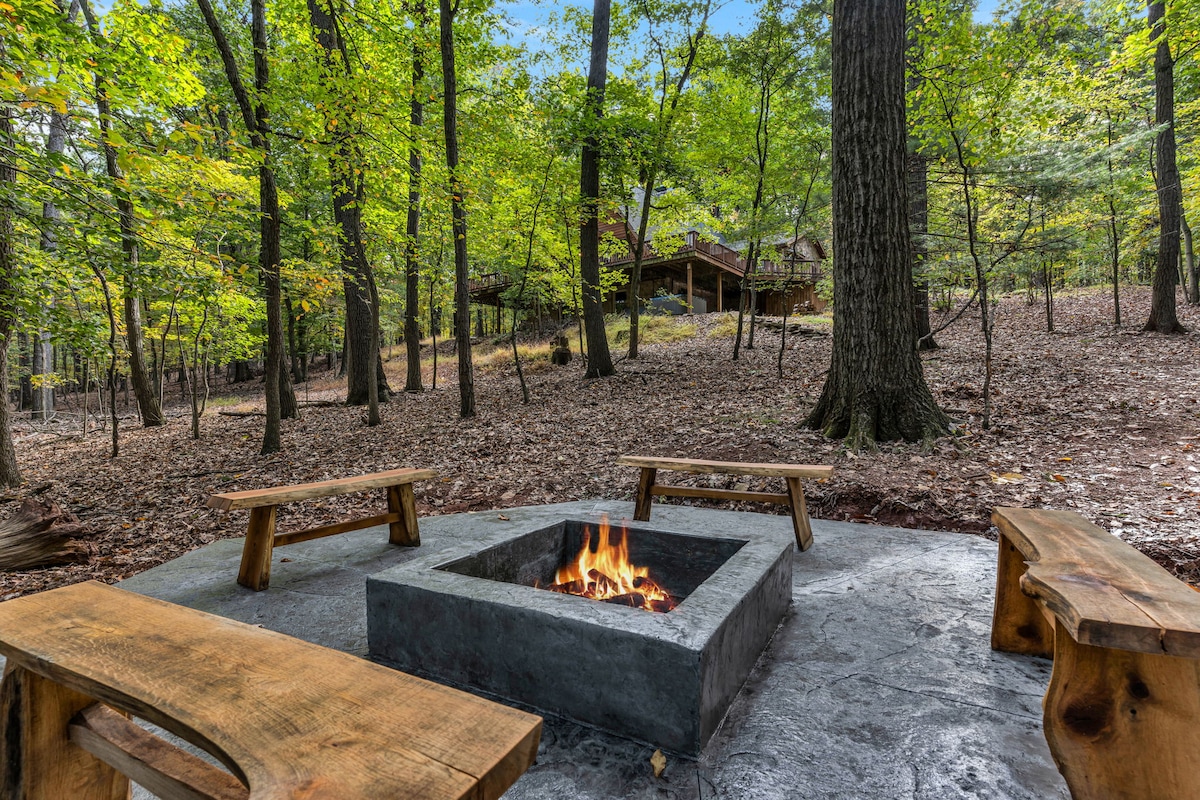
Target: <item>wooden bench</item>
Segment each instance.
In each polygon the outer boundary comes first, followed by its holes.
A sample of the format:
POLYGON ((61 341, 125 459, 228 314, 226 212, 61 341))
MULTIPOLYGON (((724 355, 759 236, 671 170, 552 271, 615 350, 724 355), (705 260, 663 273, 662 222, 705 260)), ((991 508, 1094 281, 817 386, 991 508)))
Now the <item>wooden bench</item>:
POLYGON ((383 524, 389 525, 389 543, 417 547, 420 541, 412 482, 437 477, 433 470, 405 468, 315 483, 215 494, 208 498, 206 506, 223 510, 250 509, 251 513, 237 583, 257 591, 268 589, 273 548, 383 524), (277 507, 285 503, 333 496, 379 488, 385 488, 388 512, 384 514, 282 534, 275 534, 277 507))
POLYGON ((1073 512, 997 507, 992 518, 1000 532, 996 598, 991 643, 994 650, 1054 658, 1052 676, 1043 703, 1044 733, 1056 762, 1076 800, 1095 799, 1163 800, 1200 797, 1200 595, 1140 552, 1073 512))
POLYGON ((641 471, 635 506, 635 519, 645 521, 650 519, 652 497, 657 496, 672 496, 784 504, 790 507, 797 545, 802 552, 812 546, 811 526, 800 481, 805 478, 825 479, 832 475, 833 467, 823 466, 730 462, 623 455, 616 460, 618 465, 638 467, 641 471), (656 483, 658 470, 708 474, 779 477, 785 480, 786 493, 769 493, 730 489, 721 489, 664 485, 656 483))
POLYGON ((114 800, 128 797, 130 778, 164 799, 263 800, 377 800, 381 798, 498 798, 534 761, 542 728, 539 717, 284 635, 90 581, 0 603, 0 650, 8 659, 0 693, 0 750, 7 760, 0 781, 0 797, 28 800, 114 800), (149 720, 207 752, 228 768, 229 773, 156 737, 118 712, 149 720))

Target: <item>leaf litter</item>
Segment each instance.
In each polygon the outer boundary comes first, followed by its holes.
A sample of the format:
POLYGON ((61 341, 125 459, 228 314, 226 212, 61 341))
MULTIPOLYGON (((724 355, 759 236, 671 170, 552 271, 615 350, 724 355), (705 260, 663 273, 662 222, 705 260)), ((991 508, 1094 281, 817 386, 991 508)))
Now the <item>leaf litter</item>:
MULTIPOLYGON (((459 421, 454 359, 447 349, 441 355, 437 391, 395 394, 382 408, 383 425, 366 428, 364 409, 318 403, 341 398, 345 388, 331 372, 297 388, 300 401, 317 402, 283 425, 283 451, 261 457, 262 417, 206 415, 200 442, 190 438, 190 420, 176 387, 167 427, 141 430, 125 406, 120 457, 109 458, 109 433, 98 430, 82 440, 74 433, 19 422, 13 430, 26 485, 4 497, 10 515, 27 496, 38 494, 76 516, 86 530, 87 559, 52 567, 0 573, 0 599, 90 579, 115 582, 217 540, 245 535, 245 512, 222 514, 203 505, 211 493, 324 480, 405 466, 434 468, 440 479, 416 484, 418 514, 426 516, 586 499, 633 500, 637 470, 614 466, 624 453, 726 460, 832 464, 837 470, 827 482, 806 482, 809 511, 818 518, 995 536, 988 517, 997 504, 1073 510, 1122 538, 1192 584, 1200 582, 1200 391, 1195 334, 1166 336, 1113 327, 1106 291, 1059 295, 1055 333, 1046 333, 1042 306, 1014 295, 998 305, 992 428, 982 430, 983 343, 971 314, 935 337, 941 348, 923 355, 927 382, 958 430, 928 447, 886 442, 873 452, 852 453, 801 424, 821 391, 830 356, 830 336, 789 337, 782 380, 775 373, 780 332, 763 328, 737 363, 717 315, 696 316, 697 335, 671 344, 644 344, 640 359, 619 361, 615 377, 583 381, 575 330, 569 331, 575 358, 568 367, 528 366, 532 403, 524 406, 510 362, 476 372, 478 417, 459 421)), ((379 513, 382 501, 375 492, 281 506, 280 531, 379 513)), ((687 485, 778 491, 770 479, 714 475, 673 476, 687 485)), ((242 410, 262 409, 261 381, 214 389, 242 410)), ((1135 320, 1149 307, 1148 288, 1123 289, 1125 312, 1135 320)), ((385 363, 393 389, 403 385, 403 349, 385 363)), ((723 503, 715 507, 783 513, 779 506, 723 503)), ((1180 304, 1181 322, 1200 329, 1200 311, 1180 304)))

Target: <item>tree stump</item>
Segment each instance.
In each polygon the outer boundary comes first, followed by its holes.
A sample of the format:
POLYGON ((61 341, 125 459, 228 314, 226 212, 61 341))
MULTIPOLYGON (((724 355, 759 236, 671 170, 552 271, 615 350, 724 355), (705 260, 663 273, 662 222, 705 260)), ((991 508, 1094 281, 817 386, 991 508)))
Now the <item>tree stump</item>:
POLYGON ((568 364, 572 359, 572 353, 569 346, 569 339, 564 335, 559 335, 554 340, 554 349, 551 356, 551 360, 552 364, 560 366, 568 364))

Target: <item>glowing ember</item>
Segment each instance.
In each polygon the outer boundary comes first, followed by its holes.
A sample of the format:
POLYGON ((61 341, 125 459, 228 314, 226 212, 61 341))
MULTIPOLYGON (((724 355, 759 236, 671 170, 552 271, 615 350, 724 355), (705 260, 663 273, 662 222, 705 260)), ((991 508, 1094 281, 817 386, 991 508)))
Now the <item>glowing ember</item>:
POLYGON ((621 527, 615 541, 606 516, 601 520, 594 550, 590 526, 585 526, 583 546, 576 561, 557 570, 554 584, 545 588, 556 592, 581 596, 596 600, 626 605, 656 612, 666 612, 678 606, 678 601, 667 593, 650 578, 648 568, 630 564, 625 527, 621 527))

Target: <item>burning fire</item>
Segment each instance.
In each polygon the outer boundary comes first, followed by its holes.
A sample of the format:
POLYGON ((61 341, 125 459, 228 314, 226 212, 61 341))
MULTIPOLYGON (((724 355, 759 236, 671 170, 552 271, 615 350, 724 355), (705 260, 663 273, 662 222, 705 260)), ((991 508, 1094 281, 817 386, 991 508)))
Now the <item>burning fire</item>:
POLYGON ((667 593, 650 578, 648 568, 636 566, 629 561, 626 531, 622 525, 615 541, 606 516, 600 522, 595 549, 592 548, 592 532, 590 526, 585 526, 583 546, 576 561, 557 570, 554 584, 546 588, 555 592, 578 595, 592 599, 637 607, 648 611, 667 612, 679 605, 677 600, 667 593))

